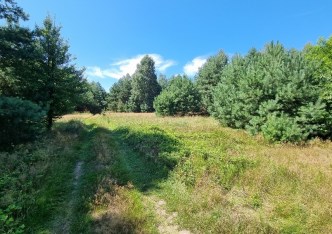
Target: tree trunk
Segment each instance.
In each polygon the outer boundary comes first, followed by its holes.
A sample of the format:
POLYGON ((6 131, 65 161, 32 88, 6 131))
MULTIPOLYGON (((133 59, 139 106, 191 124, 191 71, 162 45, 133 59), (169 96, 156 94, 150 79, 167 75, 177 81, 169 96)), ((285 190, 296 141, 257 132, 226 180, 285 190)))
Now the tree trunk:
POLYGON ((53 109, 50 107, 49 111, 48 109, 47 118, 47 129, 50 130, 52 129, 53 121, 53 109))

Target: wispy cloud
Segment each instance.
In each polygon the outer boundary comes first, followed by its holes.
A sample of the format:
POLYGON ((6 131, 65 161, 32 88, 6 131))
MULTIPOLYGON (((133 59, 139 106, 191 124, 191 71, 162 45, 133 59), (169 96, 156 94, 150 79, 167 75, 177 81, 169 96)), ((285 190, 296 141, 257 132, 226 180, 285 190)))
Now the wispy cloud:
POLYGON ((200 56, 195 58, 194 59, 186 64, 183 69, 185 74, 189 76, 194 76, 198 71, 200 67, 202 67, 207 60, 205 57, 200 56))
POLYGON ((104 72, 100 67, 94 66, 90 66, 92 67, 87 67, 87 70, 85 72, 87 76, 91 76, 96 77, 103 78, 105 77, 104 72))
MULTIPOLYGON (((131 58, 118 61, 111 64, 109 68, 105 69, 99 68, 101 67, 95 66, 87 67, 86 74, 87 76, 91 76, 101 78, 108 78, 106 77, 112 78, 119 79, 127 74, 128 74, 132 75, 135 71, 137 67, 137 64, 139 64, 141 60, 145 55, 138 55, 131 58)), ((155 66, 156 70, 160 72, 164 72, 170 67, 176 65, 175 61, 171 60, 165 60, 161 55, 157 54, 149 54, 149 55, 155 62, 155 66)))

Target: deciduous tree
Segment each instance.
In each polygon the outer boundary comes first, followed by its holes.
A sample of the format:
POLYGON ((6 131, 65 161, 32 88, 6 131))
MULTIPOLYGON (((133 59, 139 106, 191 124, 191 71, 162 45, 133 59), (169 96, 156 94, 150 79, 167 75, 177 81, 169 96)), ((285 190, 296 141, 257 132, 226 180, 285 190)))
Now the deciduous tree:
POLYGON ((319 70, 317 70, 317 74, 316 74, 324 83, 324 88, 322 94, 322 98, 327 100, 328 101, 330 106, 332 106, 332 35, 330 38, 326 39, 321 38, 318 42, 317 45, 307 45, 305 49, 306 57, 306 58, 319 64, 319 70))

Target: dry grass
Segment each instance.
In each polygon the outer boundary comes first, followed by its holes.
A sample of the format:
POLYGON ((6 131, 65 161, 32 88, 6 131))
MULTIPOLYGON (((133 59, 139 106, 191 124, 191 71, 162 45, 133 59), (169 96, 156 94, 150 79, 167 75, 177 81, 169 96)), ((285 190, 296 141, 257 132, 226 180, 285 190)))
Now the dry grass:
MULTIPOLYGON (((226 128, 221 127, 214 119, 205 117, 159 118, 153 114, 115 113, 108 113, 102 116, 80 115, 66 116, 63 121, 73 118, 81 119, 84 123, 97 125, 113 130, 123 126, 136 131, 143 131, 151 126, 160 128, 180 141, 185 156, 179 160, 177 167, 171 173, 167 180, 161 183, 158 190, 150 190, 153 195, 166 201, 169 212, 178 212, 177 221, 182 226, 198 233, 210 232, 215 233, 332 233, 332 143, 327 141, 313 140, 303 145, 293 145, 287 144, 275 145, 265 142, 260 136, 254 137, 248 135, 245 131, 226 128)), ((108 220, 118 220, 117 224, 123 222, 124 217, 130 217, 129 211, 132 197, 125 195, 131 193, 129 188, 117 189, 115 194, 106 199, 110 207, 105 211, 95 210, 99 225, 103 225, 108 220)), ((136 202, 140 199, 140 191, 135 190, 136 202)))

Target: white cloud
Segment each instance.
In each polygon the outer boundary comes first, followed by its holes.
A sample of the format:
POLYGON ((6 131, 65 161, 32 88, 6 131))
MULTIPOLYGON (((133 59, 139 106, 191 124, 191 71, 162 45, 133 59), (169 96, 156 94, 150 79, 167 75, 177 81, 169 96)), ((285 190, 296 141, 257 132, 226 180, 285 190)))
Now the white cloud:
MULTIPOLYGON (((145 55, 137 55, 137 56, 127 59, 121 60, 111 64, 109 69, 100 69, 102 68, 96 66, 88 67, 87 68, 86 75, 88 76, 92 76, 101 78, 105 78, 107 77, 112 78, 119 79, 127 74, 128 74, 132 75, 135 71, 137 67, 137 64, 139 64, 141 60, 145 55)), ((148 54, 154 61, 156 70, 160 72, 164 72, 170 67, 176 65, 175 61, 171 60, 165 60, 161 55, 157 54, 148 54)))
POLYGON ((207 60, 206 58, 200 56, 195 58, 190 62, 185 65, 183 69, 184 69, 184 73, 188 75, 189 76, 194 76, 198 71, 200 67, 202 67, 207 60))
POLYGON ((103 71, 98 67, 94 66, 92 67, 87 67, 87 68, 86 72, 85 72, 87 76, 92 76, 102 78, 104 78, 103 71))

